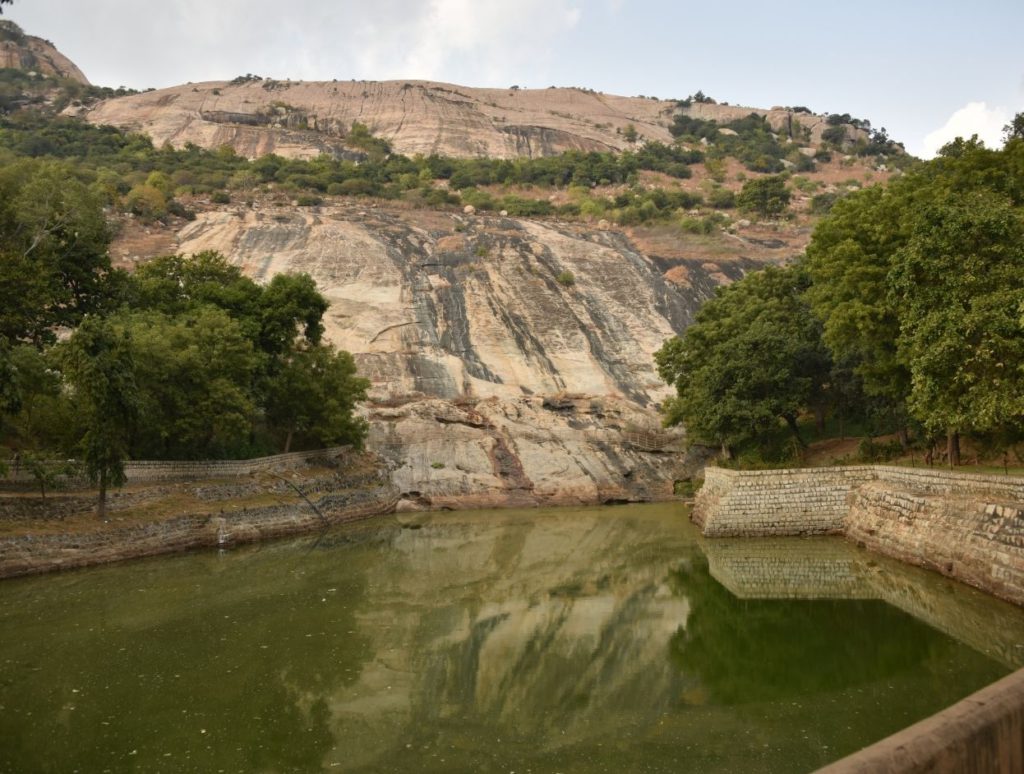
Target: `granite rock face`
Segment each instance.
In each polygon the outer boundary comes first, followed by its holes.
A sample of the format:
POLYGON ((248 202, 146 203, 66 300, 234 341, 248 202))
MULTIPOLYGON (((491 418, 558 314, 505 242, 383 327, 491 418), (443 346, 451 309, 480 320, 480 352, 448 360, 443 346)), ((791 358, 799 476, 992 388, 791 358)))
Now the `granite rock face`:
MULTIPOLYGON (((346 155, 345 136, 355 120, 365 125, 376 135, 389 141, 395 151, 407 155, 432 153, 460 157, 518 158, 548 156, 571 150, 600 151, 632 149, 630 126, 637 132, 636 140, 672 141, 668 128, 678 108, 675 101, 610 95, 577 88, 521 89, 480 89, 427 81, 382 81, 309 82, 264 80, 235 83, 219 81, 184 85, 108 100, 80 111, 89 121, 148 133, 157 147, 166 142, 178 147, 190 142, 208 149, 228 145, 251 159, 271 152, 285 157, 312 158, 324 153, 346 155)), ((768 110, 735 106, 699 104, 681 110, 685 114, 725 122, 755 113, 766 116, 774 132, 800 140, 806 126, 814 143, 820 143, 825 117, 775 108, 768 110)))
POLYGON ((69 79, 85 84, 90 83, 80 69, 59 51, 47 40, 26 34, 15 24, 8 20, 0 20, 0 68, 7 68, 39 73, 39 75, 69 79))
POLYGON ((681 451, 680 433, 662 431, 657 406, 672 393, 656 374, 652 356, 666 338, 685 329, 702 301, 721 283, 734 280, 766 261, 763 252, 710 262, 704 257, 667 256, 649 252, 657 243, 579 224, 379 207, 348 202, 310 209, 241 206, 204 213, 177 234, 177 251, 218 250, 260 282, 280 272, 309 272, 331 303, 325 319, 327 339, 354 354, 361 373, 372 381, 371 400, 365 410, 373 425, 368 446, 388 460, 406 508, 650 500, 670 497, 674 480, 685 477, 692 463, 681 451))

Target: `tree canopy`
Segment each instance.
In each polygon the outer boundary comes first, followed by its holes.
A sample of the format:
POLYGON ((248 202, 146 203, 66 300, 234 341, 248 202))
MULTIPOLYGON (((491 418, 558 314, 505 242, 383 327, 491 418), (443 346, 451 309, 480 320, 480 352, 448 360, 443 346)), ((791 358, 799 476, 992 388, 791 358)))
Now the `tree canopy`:
POLYGON ((692 439, 723 447, 730 452, 738 446, 764 438, 782 419, 801 443, 796 424, 797 415, 821 395, 827 380, 831 363, 820 336, 820 323, 814 318, 803 295, 808 279, 799 270, 769 268, 721 290, 700 309, 693 324, 681 336, 671 339, 654 355, 661 377, 677 388, 677 396, 666 405, 667 422, 684 424, 692 439))
POLYGON ((323 343, 323 316, 329 306, 308 274, 280 274, 260 286, 216 252, 157 257, 129 273, 112 270, 107 250, 110 238, 100 199, 59 162, 28 160, 0 168, 0 258, 4 266, 4 281, 0 287, 0 443, 33 459, 78 457, 100 490, 100 513, 104 508, 106 489, 124 481, 124 462, 129 459, 208 459, 266 454, 300 444, 305 448, 338 443, 361 444, 368 427, 353 412, 370 384, 358 376, 352 356, 323 343))
MULTIPOLYGON (((666 405, 666 422, 685 423, 693 438, 725 445, 764 444, 769 427, 825 404, 835 411, 852 402, 880 417, 907 444, 912 428, 927 440, 946 434, 950 461, 958 461, 960 434, 969 434, 991 449, 1024 440, 1024 140, 1008 128, 1005 147, 987 150, 977 139, 953 141, 937 157, 886 186, 866 189, 840 200, 816 227, 804 258, 787 270, 770 269, 744 278, 709 301, 682 337, 669 340, 655 356, 662 377, 677 387, 677 397, 666 405)), ((761 188, 770 177, 747 183, 761 188)))

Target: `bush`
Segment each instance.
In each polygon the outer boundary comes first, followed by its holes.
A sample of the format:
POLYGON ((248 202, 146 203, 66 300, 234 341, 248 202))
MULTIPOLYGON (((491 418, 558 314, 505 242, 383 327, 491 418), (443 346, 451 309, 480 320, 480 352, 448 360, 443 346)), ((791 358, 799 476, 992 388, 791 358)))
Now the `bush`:
POLYGON ((749 180, 745 183, 737 199, 740 208, 766 218, 776 217, 782 214, 788 208, 790 200, 790 194, 786 187, 785 179, 781 176, 776 175, 749 180))
POLYGON ((167 210, 169 214, 183 218, 189 221, 193 221, 196 219, 196 215, 195 211, 185 207, 182 203, 177 200, 173 199, 167 203, 167 210))
POLYGON ((898 440, 893 440, 886 442, 875 442, 871 437, 866 437, 860 443, 858 449, 858 457, 865 462, 883 462, 891 460, 898 457, 902 454, 902 447, 898 440))
POLYGON ((575 277, 573 273, 567 270, 564 270, 557 275, 556 280, 562 285, 567 287, 575 285, 575 277))
POLYGON ((813 214, 823 215, 829 212, 835 203, 840 197, 838 193, 832 192, 826 192, 812 197, 810 203, 810 209, 813 214))
POLYGON ((226 204, 230 203, 231 199, 230 195, 224 191, 214 191, 211 195, 211 202, 218 204, 226 204))
POLYGON ((841 147, 847 139, 846 127, 842 125, 831 126, 823 131, 822 136, 823 141, 837 147, 841 147))
POLYGON ((147 221, 157 220, 167 215, 167 207, 164 195, 155 187, 144 185, 137 185, 130 190, 125 200, 125 204, 128 211, 147 221))
POLYGON ((302 207, 317 206, 322 204, 323 200, 321 197, 310 194, 302 194, 297 197, 297 204, 302 207))
POLYGON ((711 190, 707 198, 707 203, 712 207, 716 209, 730 209, 736 207, 736 196, 731 190, 721 187, 716 187, 711 190))

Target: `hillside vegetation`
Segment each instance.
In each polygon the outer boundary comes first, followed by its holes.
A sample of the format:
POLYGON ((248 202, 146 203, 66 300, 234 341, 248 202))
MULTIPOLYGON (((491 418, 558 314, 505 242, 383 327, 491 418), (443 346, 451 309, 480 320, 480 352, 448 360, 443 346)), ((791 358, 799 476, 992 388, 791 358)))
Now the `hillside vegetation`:
POLYGON ((1024 438, 1024 114, 1006 128, 1006 145, 1000 150, 987 149, 975 139, 950 142, 938 157, 888 185, 853 193, 837 204, 816 227, 805 256, 791 266, 753 274, 723 290, 702 309, 684 335, 668 341, 656 356, 663 379, 676 386, 678 395, 667 407, 667 422, 685 424, 692 437, 722 448, 725 456, 750 463, 800 459, 805 445, 799 419, 812 414, 821 430, 828 418, 868 431, 861 457, 875 459, 896 456, 914 444, 931 463, 943 444, 948 463, 960 464, 960 439, 966 437, 983 458, 1010 452, 1022 463, 1020 445, 1024 438), (898 439, 880 448, 869 437, 892 434, 898 439), (779 432, 780 424, 790 429, 790 441, 779 432))

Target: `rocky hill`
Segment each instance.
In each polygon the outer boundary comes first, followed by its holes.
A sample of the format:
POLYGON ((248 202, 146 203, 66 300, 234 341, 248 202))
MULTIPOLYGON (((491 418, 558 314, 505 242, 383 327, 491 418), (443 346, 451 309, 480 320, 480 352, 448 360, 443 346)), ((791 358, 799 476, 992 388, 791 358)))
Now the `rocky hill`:
MULTIPOLYGON (((781 263, 800 253, 808 238, 814 192, 834 197, 891 174, 874 155, 818 153, 827 130, 832 150, 868 135, 864 128, 796 109, 762 110, 704 102, 613 96, 579 88, 477 89, 423 81, 302 83, 246 76, 231 81, 195 84, 95 101, 98 90, 72 102, 66 112, 151 136, 154 146, 233 147, 239 155, 313 158, 325 153, 373 164, 386 142, 395 153, 494 158, 536 158, 573 150, 613 151, 642 148, 646 141, 672 142, 681 117, 688 119, 684 146, 700 160, 707 145, 729 145, 752 112, 763 117, 741 150, 757 150, 753 159, 722 155, 667 172, 649 168, 616 183, 598 176, 588 186, 482 185, 479 196, 520 196, 547 205, 545 219, 509 217, 499 204, 486 214, 452 195, 454 180, 413 177, 421 188, 401 188, 388 199, 349 196, 325 186, 310 196, 290 176, 256 185, 254 175, 226 173, 216 186, 197 183, 207 169, 180 169, 131 190, 174 198, 176 217, 123 208, 113 258, 127 268, 156 255, 218 250, 258 281, 282 272, 308 272, 331 303, 326 319, 327 339, 354 354, 361 373, 372 380, 369 448, 387 460, 404 509, 647 500, 668 497, 693 464, 682 452, 682 432, 661 429, 658 404, 672 393, 655 372, 652 355, 669 336, 682 332, 714 289, 768 263, 781 263), (791 221, 763 225, 726 214, 747 176, 765 174, 764 162, 796 171, 791 221), (631 197, 663 191, 689 195, 689 204, 647 214, 631 197), (601 199, 601 213, 584 212, 584 196, 601 199), (352 132, 355 121, 368 128, 361 151, 352 132)), ((118 170, 128 159, 108 160, 118 170)))
MULTIPOLYGON (((426 81, 354 81, 310 82, 278 81, 243 77, 231 82, 189 84, 108 100, 77 111, 91 122, 146 132, 158 146, 168 142, 177 147, 192 143, 208 149, 228 145, 249 158, 271 153, 287 157, 307 158, 345 151, 345 135, 356 120, 401 153, 500 158, 537 157, 573 150, 595 151, 624 150, 644 140, 671 141, 669 128, 676 113, 724 123, 754 113, 765 116, 774 131, 787 138, 820 145, 827 117, 782 108, 764 109, 700 103, 682 107, 675 101, 616 96, 579 88, 518 89, 480 89, 426 81)), ((850 127, 851 138, 867 133, 850 127)))
POLYGON ((69 79, 87 85, 89 81, 78 67, 66 57, 50 42, 44 39, 25 34, 18 25, 8 20, 0 20, 0 69, 6 68, 38 73, 43 76, 69 79))
POLYGON ((338 199, 315 208, 298 208, 266 198, 244 205, 207 207, 190 224, 164 229, 127 222, 112 250, 124 266, 160 253, 218 250, 259 281, 287 271, 309 272, 332 304, 326 316, 327 338, 354 354, 361 372, 372 380, 369 447, 389 460, 406 508, 616 501, 669 497, 674 480, 686 476, 686 458, 678 453, 680 434, 662 432, 657 406, 670 392, 655 373, 652 354, 667 337, 684 329, 699 306, 717 287, 769 262, 780 262, 800 251, 807 232, 759 234, 755 227, 722 241, 683 236, 667 226, 624 231, 571 222, 474 215, 338 199))

